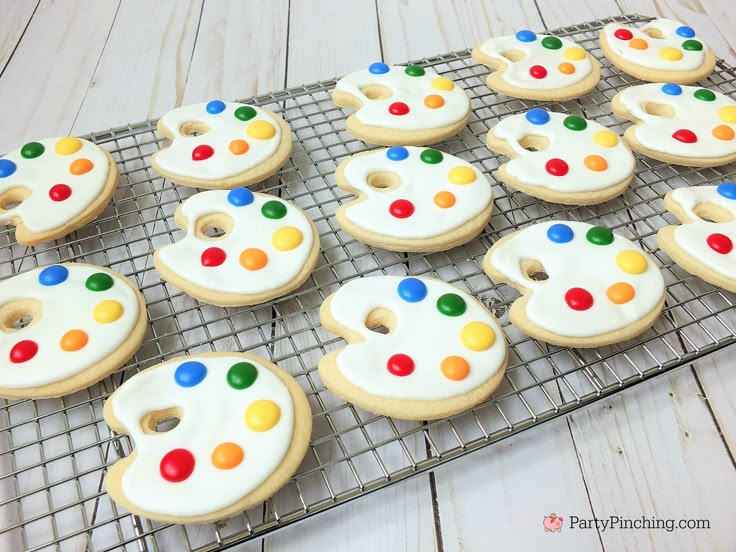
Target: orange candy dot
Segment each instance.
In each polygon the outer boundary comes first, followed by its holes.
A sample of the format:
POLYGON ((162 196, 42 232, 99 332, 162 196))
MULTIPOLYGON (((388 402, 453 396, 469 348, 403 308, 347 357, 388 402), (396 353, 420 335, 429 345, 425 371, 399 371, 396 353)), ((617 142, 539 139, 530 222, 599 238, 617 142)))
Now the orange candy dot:
POLYGON ((712 133, 715 138, 726 141, 734 139, 734 130, 730 127, 726 125, 718 125, 713 129, 712 133))
POLYGON ((558 65, 558 69, 561 73, 569 75, 575 73, 575 67, 572 63, 564 62, 558 65))
POLYGON ((78 329, 74 329, 65 333, 60 340, 60 345, 62 350, 70 352, 77 351, 85 347, 88 342, 88 333, 78 329))
POLYGON ((441 372, 449 379, 455 381, 459 381, 464 379, 468 376, 470 369, 468 362, 463 358, 459 356, 448 356, 441 363, 441 372))
POLYGON ((249 150, 249 145, 245 140, 237 139, 230 142, 229 147, 230 151, 235 155, 241 155, 245 153, 249 150))
POLYGON ((456 198, 452 192, 446 191, 441 191, 436 194, 433 199, 435 204, 439 207, 444 209, 454 206, 456 202, 456 198))
POLYGON ((223 442, 216 446, 211 455, 212 464, 219 469, 231 469, 236 467, 241 463, 244 458, 244 452, 242 448, 235 443, 229 442, 223 442))
POLYGON ((629 43, 629 47, 639 50, 644 50, 648 48, 648 45, 647 41, 641 38, 633 38, 629 43))
POLYGON ((425 97, 424 102, 425 106, 431 109, 436 109, 442 107, 445 103, 444 99, 440 95, 432 94, 425 97))
POLYGON ((608 287, 606 294, 610 301, 616 304, 623 304, 629 302, 634 298, 635 292, 634 287, 625 282, 618 282, 608 287))
POLYGON ((268 263, 268 256, 264 251, 258 248, 247 248, 241 254, 239 260, 241 265, 247 270, 254 271, 261 269, 268 263))
POLYGON ((585 157, 584 162, 585 166, 589 169, 596 172, 600 172, 605 171, 608 167, 607 161, 602 157, 598 155, 590 155, 585 157))
POLYGON ((76 175, 81 175, 86 173, 93 169, 93 163, 88 159, 84 158, 80 158, 71 163, 69 169, 71 174, 76 175))

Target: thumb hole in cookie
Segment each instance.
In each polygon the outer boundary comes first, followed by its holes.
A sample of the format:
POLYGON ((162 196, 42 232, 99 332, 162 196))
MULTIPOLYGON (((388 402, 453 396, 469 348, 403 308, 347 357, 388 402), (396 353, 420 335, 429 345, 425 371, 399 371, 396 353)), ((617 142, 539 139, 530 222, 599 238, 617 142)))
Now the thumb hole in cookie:
POLYGON ((224 213, 210 213, 199 217, 195 223, 195 234, 197 238, 208 241, 213 241, 225 239, 232 231, 234 226, 234 220, 228 215, 224 213))
POLYGON ((721 223, 732 221, 734 218, 733 214, 725 208, 715 203, 704 202, 696 205, 693 210, 696 215, 703 220, 708 222, 721 223))
POLYGON ((651 28, 641 31, 645 34, 654 39, 663 39, 664 37, 662 31, 658 29, 652 28, 651 28))
POLYGON ((393 92, 388 86, 377 84, 373 84, 360 88, 360 90, 368 99, 373 100, 380 100, 389 98, 393 96, 393 92))
POLYGON ((527 279, 537 282, 547 280, 549 277, 543 265, 539 261, 528 259, 523 259, 520 264, 522 273, 524 274, 527 279))
POLYGON ((517 62, 522 60, 527 56, 522 50, 515 50, 511 50, 505 51, 500 53, 501 56, 512 62, 517 62))
POLYGON ((206 133, 210 131, 210 127, 204 123, 198 122, 184 122, 180 127, 180 133, 185 136, 195 136, 200 135, 206 133))
POLYGON ((388 192, 398 188, 401 184, 401 179, 399 175, 395 173, 387 171, 381 171, 383 172, 370 173, 366 178, 366 182, 370 187, 379 192, 388 192))
POLYGON ((31 195, 30 189, 23 187, 15 187, 6 191, 0 195, 0 214, 16 208, 31 195))
POLYGON ((144 433, 149 434, 165 433, 173 429, 180 423, 183 413, 181 409, 176 407, 154 411, 145 414, 140 421, 140 426, 144 433))
POLYGON ((549 141, 546 137, 538 135, 527 135, 520 139, 518 142, 521 147, 531 152, 544 151, 549 147, 549 141))
POLYGON ((676 115, 674 108, 668 105, 663 104, 659 104, 651 102, 642 103, 641 107, 645 112, 651 115, 661 117, 668 118, 672 118, 676 115))
POLYGON ((395 329, 396 323, 396 317, 393 312, 385 308, 377 308, 368 313, 365 320, 365 325, 369 330, 386 335, 391 333, 395 329))
POLYGON ((24 299, 9 302, 0 306, 0 330, 4 333, 11 333, 19 331, 30 326, 42 318, 43 308, 41 301, 33 299, 24 299))

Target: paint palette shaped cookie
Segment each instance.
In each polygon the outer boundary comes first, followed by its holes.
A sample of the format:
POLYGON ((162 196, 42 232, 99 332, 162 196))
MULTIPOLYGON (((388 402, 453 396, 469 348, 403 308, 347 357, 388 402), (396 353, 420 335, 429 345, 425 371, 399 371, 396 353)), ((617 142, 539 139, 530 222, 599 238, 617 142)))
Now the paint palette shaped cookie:
POLYGON ((209 353, 172 359, 138 373, 116 390, 105 403, 104 419, 113 430, 130 435, 135 443, 132 453, 114 464, 106 475, 106 488, 113 500, 131 512, 153 520, 178 523, 195 523, 218 520, 237 514, 269 498, 295 473, 307 450, 311 431, 311 411, 303 390, 291 376, 275 365, 258 357, 241 353, 209 353), (157 431, 156 426, 161 420, 177 418, 179 423, 169 431, 157 431))
POLYGON ((435 143, 457 133, 466 126, 470 113, 470 101, 466 93, 451 80, 419 66, 391 66, 378 62, 364 69, 352 73, 338 80, 331 96, 336 106, 357 109, 346 121, 347 130, 356 137, 370 143, 384 145, 423 145, 435 143))
POLYGON ((344 231, 362 242, 388 250, 425 252, 446 250, 466 242, 478 235, 490 220, 493 203, 491 184, 482 173, 469 163, 457 157, 429 148, 395 146, 356 154, 341 163, 336 172, 336 180, 339 187, 360 197, 341 206, 336 213, 337 222, 344 231))
POLYGON ((16 226, 16 241, 23 245, 34 245, 62 237, 92 221, 101 213, 110 201, 118 183, 119 172, 109 153, 91 142, 74 137, 56 137, 28 143, 16 150, 0 158, 0 224, 7 224, 16 226))
POLYGON ((326 329, 346 339, 348 346, 329 353, 319 361, 319 374, 324 384, 336 395, 370 412, 410 420, 437 419, 463 411, 485 400, 502 381, 507 360, 507 349, 504 335, 494 316, 475 298, 438 279, 392 276, 377 276, 351 280, 326 299, 320 310, 320 322, 326 329), (370 329, 381 325, 388 329, 387 335, 370 329))
POLYGON ((659 19, 636 28, 617 23, 609 23, 600 32, 601 49, 612 64, 620 70, 641 80, 653 82, 688 84, 699 81, 712 73, 716 60, 713 52, 695 32, 693 28, 669 19, 659 19))
POLYGON ((102 379, 124 364, 137 350, 143 339, 146 327, 146 311, 142 295, 125 277, 113 271, 93 265, 70 263, 37 268, 0 282, 0 359, 0 398, 42 398, 63 396, 85 388, 102 379), (26 322, 20 329, 15 324, 18 320, 26 322))
POLYGON ((539 108, 535 108, 526 112, 507 117, 489 131, 486 144, 490 149, 510 157, 510 161, 501 165, 498 170, 498 176, 504 183, 534 197, 551 202, 576 205, 597 204, 608 200, 622 193, 633 179, 635 166, 634 156, 618 135, 600 124, 574 115, 552 112, 539 108))
POLYGON ((524 333, 547 343, 572 347, 595 347, 620 342, 634 337, 649 328, 660 315, 665 300, 665 287, 662 275, 652 258, 633 242, 615 234, 605 227, 570 221, 561 222, 549 221, 531 226, 505 236, 494 244, 484 258, 483 269, 493 281, 506 283, 523 293, 510 307, 510 320, 524 333), (546 274, 547 279, 539 279, 539 274, 546 274))
POLYGON ((736 255, 733 250, 733 244, 736 239, 736 183, 724 183, 718 186, 704 186, 679 188, 666 194, 664 201, 665 208, 680 221, 682 225, 671 225, 660 229, 657 234, 657 243, 678 265, 687 271, 714 285, 736 293, 736 255))
POLYGON ((157 172, 177 184, 209 189, 229 189, 239 186, 248 186, 261 181, 274 174, 287 162, 292 150, 291 130, 283 119, 274 113, 260 107, 218 100, 180 107, 169 112, 158 121, 157 127, 160 133, 170 139, 171 143, 152 156, 152 165, 157 172))
POLYGON ((595 58, 570 39, 546 35, 540 35, 528 30, 520 30, 513 36, 495 37, 479 44, 473 49, 472 59, 476 62, 496 69, 487 76, 487 86, 496 92, 519 98, 553 101, 558 101, 576 98, 586 94, 595 88, 600 78, 600 65, 595 58))
POLYGON ((636 123, 625 131, 624 138, 629 146, 635 151, 663 162, 688 166, 709 167, 724 165, 736 161, 736 102, 723 94, 706 89, 669 83, 663 85, 653 83, 631 87, 619 92, 612 100, 613 113, 636 123))
POLYGON ((178 242, 158 248, 154 255, 154 264, 161 278, 199 301, 222 306, 236 306, 258 304, 286 294, 300 286, 310 275, 318 259, 319 249, 319 235, 313 222, 303 211, 291 203, 271 195, 252 192, 246 188, 236 188, 232 190, 213 190, 199 193, 187 199, 175 212, 175 221, 187 234, 178 242), (215 228, 225 233, 215 237, 209 236, 215 228))

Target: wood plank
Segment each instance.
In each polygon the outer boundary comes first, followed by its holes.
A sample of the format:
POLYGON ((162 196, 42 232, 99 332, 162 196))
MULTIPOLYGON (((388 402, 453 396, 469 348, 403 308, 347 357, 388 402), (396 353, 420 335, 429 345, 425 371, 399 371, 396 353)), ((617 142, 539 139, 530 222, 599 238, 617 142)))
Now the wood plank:
POLYGON ((20 40, 33 14, 41 0, 20 2, 9 0, 5 0, 0 3, 0 73, 5 66, 20 40))
POLYGON ((736 456, 736 374, 733 368, 732 361, 733 351, 723 350, 695 363, 695 371, 702 386, 705 396, 701 393, 697 394, 701 401, 707 402, 707 406, 711 409, 714 418, 722 434, 723 439, 729 448, 732 457, 736 456))
POLYGON ((536 2, 547 29, 553 29, 622 14, 616 0, 573 0, 561 2, 542 0, 536 2))

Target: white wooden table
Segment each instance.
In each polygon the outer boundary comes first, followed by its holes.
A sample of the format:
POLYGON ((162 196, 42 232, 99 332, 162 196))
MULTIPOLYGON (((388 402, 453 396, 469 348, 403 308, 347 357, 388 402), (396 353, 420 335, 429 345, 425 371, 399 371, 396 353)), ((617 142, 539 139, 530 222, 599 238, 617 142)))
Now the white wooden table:
MULTIPOLYGON (((0 0, 0 102, 5 108, 0 133, 0 152, 40 137, 84 133, 161 115, 175 106, 214 98, 233 99, 341 75, 377 60, 399 62, 471 46, 485 38, 525 28, 541 30, 623 13, 669 16, 693 25, 724 60, 736 64, 736 11, 732 0, 457 0, 453 2, 413 0, 159 0, 0 0)), ((509 439, 435 471, 381 491, 266 538, 243 546, 242 550, 651 550, 736 550, 736 373, 726 351, 563 418, 509 439), (560 533, 544 533, 541 520, 550 512, 569 517, 693 518, 710 520, 710 530, 571 530, 566 524, 560 533)))

